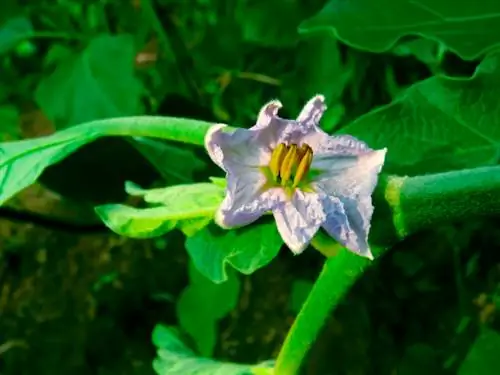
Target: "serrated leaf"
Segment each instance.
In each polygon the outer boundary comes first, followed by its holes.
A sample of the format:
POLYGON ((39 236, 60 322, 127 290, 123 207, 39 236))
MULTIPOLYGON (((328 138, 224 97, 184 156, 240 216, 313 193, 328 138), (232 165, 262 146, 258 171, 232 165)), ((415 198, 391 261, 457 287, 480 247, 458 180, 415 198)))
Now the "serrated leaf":
POLYGON ((384 168, 386 172, 401 173, 412 175, 497 164, 500 154, 500 108, 497 103, 500 92, 500 52, 488 56, 478 67, 472 78, 450 78, 442 76, 433 77, 415 84, 409 88, 390 104, 379 108, 359 118, 342 129, 342 133, 351 134, 365 141, 373 148, 387 147, 388 151, 384 168))
POLYGON ((7 52, 18 45, 22 41, 32 35, 33 29, 32 25, 29 19, 22 17, 16 17, 8 20, 0 26, 0 55, 7 52))
POLYGON ((0 205, 15 194, 36 181, 46 167, 56 163, 72 153, 80 147, 103 136, 147 136, 174 139, 183 142, 203 143, 204 134, 212 124, 201 121, 177 118, 141 117, 139 118, 128 118, 112 119, 89 123, 63 130, 49 136, 33 139, 0 143, 0 205))
POLYGON ((157 356, 153 363, 153 368, 158 375, 250 375, 259 373, 258 370, 271 367, 272 363, 252 366, 252 365, 228 363, 212 360, 207 358, 199 357, 181 341, 178 330, 173 327, 161 325, 157 325, 154 330, 152 335, 153 343, 158 349, 157 356))
POLYGON ((116 36, 103 34, 93 38, 84 50, 77 54, 72 54, 67 58, 59 60, 55 72, 41 80, 35 93, 36 100, 45 113, 55 124, 57 128, 63 128, 93 120, 106 118, 137 115, 143 113, 140 97, 143 90, 141 83, 135 76, 134 60, 135 56, 134 41, 132 35, 120 35, 116 36))
POLYGON ((186 235, 191 236, 212 221, 215 212, 223 200, 225 192, 223 188, 211 183, 202 183, 171 186, 159 189, 144 190, 128 182, 126 186, 127 192, 137 195, 142 195, 147 203, 159 205, 154 207, 141 209, 119 204, 108 204, 95 207, 95 211, 101 219, 111 230, 120 235, 135 238, 150 238, 160 236, 176 228, 182 230, 186 235))
POLYGON ((210 357, 213 353, 217 338, 217 323, 237 306, 240 286, 239 278, 232 272, 228 273, 228 278, 227 282, 220 284, 215 284, 198 272, 191 261, 189 267, 190 283, 183 291, 177 303, 176 308, 178 320, 181 328, 193 338, 197 346, 198 351, 202 356, 210 357))
POLYGON ((186 240, 186 248, 197 269, 205 276, 216 283, 227 281, 226 262, 243 274, 249 274, 266 265, 277 255, 282 244, 282 240, 274 222, 255 224, 236 230, 226 231, 214 226, 205 228, 186 240))
POLYGON ((334 32, 341 41, 356 48, 379 53, 389 51, 401 37, 408 35, 419 35, 442 42, 451 50, 466 60, 472 60, 491 50, 500 44, 499 34, 500 30, 500 2, 485 0, 452 2, 448 0, 421 0, 417 1, 397 0, 383 0, 379 1, 365 0, 330 0, 318 14, 303 23, 299 30, 304 33, 321 30, 334 32))

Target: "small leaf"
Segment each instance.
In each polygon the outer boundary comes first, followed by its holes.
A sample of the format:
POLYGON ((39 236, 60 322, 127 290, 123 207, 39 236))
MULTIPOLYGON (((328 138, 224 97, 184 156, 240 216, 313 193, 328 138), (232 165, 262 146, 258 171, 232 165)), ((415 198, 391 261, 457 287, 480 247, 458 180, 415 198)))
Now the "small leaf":
POLYGON ((225 266, 226 262, 243 274, 249 274, 266 265, 278 254, 282 241, 274 222, 256 224, 236 230, 226 231, 214 226, 205 228, 186 240, 186 248, 196 268, 205 276, 217 284, 228 280, 225 266))
POLYGON ((5 53, 14 48, 21 42, 25 39, 31 36, 33 29, 31 22, 27 19, 22 17, 14 18, 9 20, 0 26, 0 55, 5 53))
POLYGON ((80 147, 101 137, 114 135, 125 136, 147 136, 163 138, 189 143, 203 144, 204 135, 212 124, 196 120, 177 118, 144 116, 132 118, 116 118, 92 122, 63 130, 49 136, 32 139, 0 143, 0 205, 15 194, 36 181, 45 168, 60 161, 75 151, 80 147))
POLYGON ((178 320, 181 328, 193 338, 197 346, 198 351, 202 356, 210 357, 213 353, 217 338, 217 323, 237 306, 240 286, 239 280, 234 272, 229 273, 227 282, 217 285, 199 273, 195 268, 192 262, 189 263, 190 284, 183 291, 179 299, 176 307, 178 320))
POLYGON ((493 369, 500 369, 500 358, 499 354, 500 342, 500 334, 490 329, 485 329, 477 338, 460 368, 457 375, 490 375, 496 371, 493 369))
POLYGON ((390 104, 379 108, 359 118, 342 129, 342 133, 350 134, 364 140, 373 148, 388 148, 384 171, 391 173, 401 173, 412 175, 497 164, 500 154, 500 108, 497 103, 500 92, 500 52, 488 56, 479 66, 472 78, 450 78, 442 76, 436 76, 414 84, 390 104))
POLYGON ((179 333, 175 328, 162 325, 157 325, 154 330, 152 335, 153 343, 158 349, 157 357, 153 362, 153 368, 158 375, 206 375, 210 374, 215 375, 244 375, 261 374, 264 372, 254 372, 254 370, 271 367, 272 362, 255 366, 242 364, 226 363, 213 360, 207 358, 199 357, 181 341, 179 333))
POLYGON ((320 30, 325 30, 335 33, 341 41, 353 47, 379 53, 389 51, 401 37, 408 35, 419 35, 442 42, 451 50, 466 60, 472 60, 491 50, 500 44, 498 36, 500 29, 500 2, 487 0, 452 2, 448 0, 421 0, 417 1, 385 0, 376 1, 368 0, 330 0, 319 13, 301 25, 299 31, 305 33, 320 30))
POLYGON ((160 189, 143 190, 129 183, 126 186, 127 192, 137 195, 142 195, 147 203, 158 204, 162 205, 149 208, 140 209, 120 204, 111 204, 98 206, 94 209, 98 215, 108 227, 116 233, 124 236, 136 238, 148 238, 160 236, 177 227, 187 235, 191 236, 209 223, 224 197, 224 189, 211 183, 202 183, 172 186, 160 189))
POLYGON ((87 47, 79 54, 72 54, 67 58, 59 60, 55 71, 40 82, 35 94, 36 100, 47 115, 55 123, 57 128, 63 128, 98 119, 116 117, 137 115, 143 113, 140 98, 143 89, 141 83, 135 76, 134 63, 135 53, 133 37, 129 35, 100 35, 91 40, 87 47))

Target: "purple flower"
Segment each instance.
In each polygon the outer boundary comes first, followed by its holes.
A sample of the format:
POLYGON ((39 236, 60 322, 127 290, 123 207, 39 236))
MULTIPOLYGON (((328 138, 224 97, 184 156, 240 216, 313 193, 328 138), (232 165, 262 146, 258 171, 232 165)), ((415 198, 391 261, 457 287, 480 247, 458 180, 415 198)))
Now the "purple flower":
POLYGON ((272 101, 264 106, 259 113, 256 125, 249 129, 232 129, 222 125, 216 125, 206 134, 205 145, 212 160, 227 173, 227 185, 226 196, 216 215, 215 221, 224 228, 233 228, 250 224, 267 212, 273 212, 279 232, 287 246, 296 254, 304 250, 321 227, 331 236, 348 249, 363 256, 373 259, 367 240, 373 209, 371 195, 377 183, 379 173, 384 163, 386 149, 372 150, 364 143, 349 135, 330 136, 319 128, 318 124, 326 108, 324 97, 318 94, 306 104, 296 120, 281 119, 277 114, 282 105, 279 101, 272 101))

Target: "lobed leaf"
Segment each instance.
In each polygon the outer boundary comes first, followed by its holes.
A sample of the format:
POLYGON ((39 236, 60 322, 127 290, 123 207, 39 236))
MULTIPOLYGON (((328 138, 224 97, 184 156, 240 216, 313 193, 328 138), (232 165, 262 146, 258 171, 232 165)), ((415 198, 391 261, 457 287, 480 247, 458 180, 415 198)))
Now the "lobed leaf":
POLYGON ((215 212, 224 198, 224 189, 212 183, 202 183, 170 186, 165 188, 146 190, 140 188, 128 182, 126 189, 129 194, 143 196, 145 202, 158 205, 154 207, 141 209, 119 204, 110 204, 98 206, 94 209, 98 215, 109 228, 119 235, 136 238, 148 238, 160 236, 176 228, 182 230, 186 235, 191 236, 212 221, 215 212))
POLYGON ((500 45, 500 40, 498 36, 500 29, 500 2, 485 0, 452 2, 448 0, 420 0, 416 1, 398 0, 382 0, 378 1, 366 0, 330 0, 318 14, 304 22, 299 28, 299 32, 306 33, 319 30, 332 31, 341 41, 356 48, 378 53, 385 52, 392 48, 399 39, 408 35, 417 35, 436 40, 442 42, 446 47, 466 60, 473 60, 500 45))

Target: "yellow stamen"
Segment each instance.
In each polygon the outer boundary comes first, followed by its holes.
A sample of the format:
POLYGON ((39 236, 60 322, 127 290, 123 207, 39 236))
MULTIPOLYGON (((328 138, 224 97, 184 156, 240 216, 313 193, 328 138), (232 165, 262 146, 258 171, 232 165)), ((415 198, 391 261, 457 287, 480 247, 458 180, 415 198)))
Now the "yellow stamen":
POLYGON ((298 185, 307 173, 308 172, 313 158, 313 154, 312 150, 308 145, 304 144, 301 148, 301 153, 302 155, 300 159, 299 164, 295 173, 293 184, 293 187, 297 187, 298 185))
POLYGON ((287 184, 292 174, 293 168, 297 162, 297 144, 293 144, 289 146, 288 151, 281 165, 280 171, 281 183, 283 186, 287 184))
POLYGON ((277 181, 280 171, 280 169, 287 152, 287 147, 285 144, 281 143, 274 149, 271 156, 271 160, 269 166, 269 168, 273 176, 275 181, 277 181))

